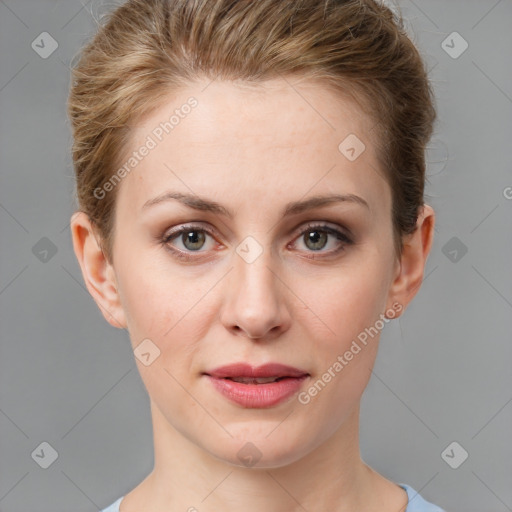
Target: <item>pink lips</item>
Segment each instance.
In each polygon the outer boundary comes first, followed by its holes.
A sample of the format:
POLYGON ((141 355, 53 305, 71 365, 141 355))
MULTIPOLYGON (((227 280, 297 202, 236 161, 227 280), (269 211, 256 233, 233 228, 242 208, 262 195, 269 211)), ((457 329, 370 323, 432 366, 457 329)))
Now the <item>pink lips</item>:
POLYGON ((306 372, 293 367, 276 363, 271 363, 255 368, 245 363, 236 363, 205 372, 205 376, 210 380, 216 390, 233 402, 247 408, 264 408, 271 407, 286 400, 300 389, 304 380, 310 375, 306 372), (280 379, 272 382, 259 383, 254 379, 264 379, 266 378, 280 379), (246 382, 238 382, 232 379, 242 379, 246 382))

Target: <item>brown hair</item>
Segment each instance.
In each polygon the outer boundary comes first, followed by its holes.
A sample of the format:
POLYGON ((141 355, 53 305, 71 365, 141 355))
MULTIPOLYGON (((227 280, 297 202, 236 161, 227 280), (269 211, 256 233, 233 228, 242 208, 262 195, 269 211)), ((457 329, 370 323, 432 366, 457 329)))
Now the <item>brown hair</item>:
POLYGON ((368 113, 375 124, 379 163, 392 192, 392 217, 397 255, 402 251, 402 235, 413 233, 423 200, 425 176, 425 148, 431 136, 435 119, 434 96, 421 55, 406 33, 401 15, 373 0, 129 0, 104 17, 96 34, 82 50, 77 66, 73 68, 68 107, 74 138, 72 152, 75 171, 79 209, 87 214, 98 233, 103 251, 109 262, 113 261, 112 249, 115 214, 116 188, 99 200, 93 192, 102 187, 122 161, 122 156, 129 146, 131 132, 138 119, 160 105, 168 93, 201 78, 236 80, 255 83, 281 76, 299 75, 318 81, 342 94, 349 95, 368 113))

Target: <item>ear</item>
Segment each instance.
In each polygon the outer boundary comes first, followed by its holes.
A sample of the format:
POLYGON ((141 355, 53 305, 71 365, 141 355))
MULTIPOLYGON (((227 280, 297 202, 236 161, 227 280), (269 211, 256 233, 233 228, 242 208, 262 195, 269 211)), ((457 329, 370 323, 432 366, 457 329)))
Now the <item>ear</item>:
POLYGON ((115 327, 126 328, 126 318, 120 301, 116 279, 113 266, 106 259, 100 246, 92 224, 88 216, 83 212, 78 211, 72 215, 70 225, 74 251, 79 263, 86 286, 108 323, 115 327))
POLYGON ((398 313, 394 317, 400 316, 406 308, 419 289, 423 280, 425 265, 432 245, 434 233, 435 215, 434 210, 428 205, 424 205, 418 217, 415 231, 411 234, 406 236, 403 241, 403 247, 396 273, 389 291, 387 307, 392 309, 398 313))

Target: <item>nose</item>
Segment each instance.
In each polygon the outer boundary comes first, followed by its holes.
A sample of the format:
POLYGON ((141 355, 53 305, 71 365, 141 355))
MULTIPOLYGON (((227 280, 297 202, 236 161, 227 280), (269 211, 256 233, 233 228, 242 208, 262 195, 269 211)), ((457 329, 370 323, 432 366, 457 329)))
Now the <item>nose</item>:
POLYGON ((225 298, 221 315, 221 320, 224 326, 234 334, 240 336, 246 336, 251 339, 273 339, 279 336, 288 329, 291 323, 291 317, 287 300, 290 293, 279 272, 272 260, 271 250, 265 247, 262 253, 253 261, 247 260, 235 253, 233 262, 234 268, 228 275, 224 284, 223 294, 225 298))

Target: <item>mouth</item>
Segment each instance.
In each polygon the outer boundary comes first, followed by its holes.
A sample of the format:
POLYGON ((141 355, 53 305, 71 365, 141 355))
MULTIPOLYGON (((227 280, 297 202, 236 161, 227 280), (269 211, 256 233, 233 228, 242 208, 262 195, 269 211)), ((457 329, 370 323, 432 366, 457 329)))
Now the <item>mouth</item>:
POLYGON ((285 401, 298 392, 303 383, 310 375, 309 373, 297 368, 276 363, 271 363, 255 368, 245 363, 230 364, 202 374, 212 383, 217 391, 231 402, 246 408, 268 408, 285 401))
POLYGON ((278 382, 284 379, 294 378, 293 377, 285 376, 278 377, 263 377, 259 378, 247 377, 222 377, 226 380, 230 380, 234 382, 245 384, 266 384, 274 382, 278 382))
POLYGON ((212 377, 230 379, 239 382, 262 383, 273 382, 279 379, 290 378, 297 378, 310 375, 306 371, 298 368, 278 363, 268 363, 258 367, 254 367, 246 363, 240 362, 222 366, 204 373, 212 377))

